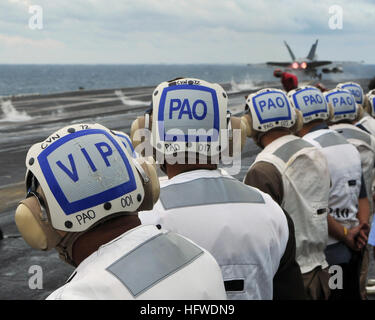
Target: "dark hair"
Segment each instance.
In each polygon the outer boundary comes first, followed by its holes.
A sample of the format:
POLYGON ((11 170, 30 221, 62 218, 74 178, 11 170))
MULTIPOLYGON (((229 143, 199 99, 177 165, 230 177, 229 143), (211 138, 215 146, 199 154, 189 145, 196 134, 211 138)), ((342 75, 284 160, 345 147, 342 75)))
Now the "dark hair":
POLYGON ((371 90, 375 89, 375 77, 371 79, 368 85, 369 90, 371 90))

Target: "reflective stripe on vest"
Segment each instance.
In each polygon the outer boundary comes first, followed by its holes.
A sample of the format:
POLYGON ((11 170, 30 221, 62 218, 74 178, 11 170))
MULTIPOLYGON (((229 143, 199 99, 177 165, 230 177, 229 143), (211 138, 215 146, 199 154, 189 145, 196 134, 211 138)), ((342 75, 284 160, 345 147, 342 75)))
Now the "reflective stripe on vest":
POLYGON ((226 203, 265 203, 262 195, 256 190, 234 179, 220 177, 222 178, 200 178, 188 182, 167 186, 161 189, 160 196, 160 200, 165 210, 177 208, 226 203))
POLYGON ((273 154, 282 160, 286 163, 288 162, 291 157, 299 151, 305 148, 313 147, 313 145, 308 142, 301 139, 296 139, 286 143, 276 150, 273 154))
POLYGON ((133 296, 137 296, 150 288, 156 284, 190 263, 204 253, 201 249, 173 232, 164 234, 160 234, 150 239, 122 257, 106 269, 111 273, 126 286, 133 296))
POLYGON ((362 141, 369 145, 371 145, 371 137, 366 133, 362 131, 348 128, 342 128, 338 129, 334 129, 348 139, 357 139, 362 141))
POLYGON ((333 133, 334 132, 331 132, 324 134, 314 139, 316 141, 320 144, 320 146, 324 148, 332 146, 347 144, 349 144, 344 138, 338 135, 333 133))

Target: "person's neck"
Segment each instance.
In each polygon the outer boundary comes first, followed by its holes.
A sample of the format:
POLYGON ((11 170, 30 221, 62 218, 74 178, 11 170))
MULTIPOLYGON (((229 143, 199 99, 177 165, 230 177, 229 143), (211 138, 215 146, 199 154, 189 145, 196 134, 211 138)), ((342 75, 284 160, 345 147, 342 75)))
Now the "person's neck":
POLYGON ((77 239, 73 246, 73 260, 77 266, 85 259, 93 253, 99 249, 99 247, 111 241, 127 231, 132 229, 140 225, 141 223, 137 215, 126 215, 114 218, 103 223, 85 233, 77 239))
POLYGON ((292 133, 288 130, 284 129, 279 129, 281 130, 276 129, 268 132, 264 135, 263 136, 260 141, 262 146, 265 148, 266 146, 270 144, 274 141, 281 137, 286 135, 290 135, 292 133))
POLYGON ((300 131, 297 132, 298 136, 302 137, 308 133, 313 129, 319 125, 320 125, 324 122, 322 121, 315 121, 305 124, 304 125, 300 131))
POLYGON ((176 164, 172 165, 166 164, 166 168, 168 179, 171 179, 179 174, 190 171, 206 169, 207 170, 213 170, 217 169, 217 165, 215 164, 176 164))

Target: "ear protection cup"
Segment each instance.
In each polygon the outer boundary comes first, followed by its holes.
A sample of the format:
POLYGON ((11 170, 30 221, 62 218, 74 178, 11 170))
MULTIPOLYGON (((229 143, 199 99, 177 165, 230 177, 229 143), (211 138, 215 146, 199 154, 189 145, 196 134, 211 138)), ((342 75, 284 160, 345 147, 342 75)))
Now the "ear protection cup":
POLYGON ((240 151, 242 151, 246 142, 247 132, 247 126, 245 121, 238 117, 230 117, 230 126, 229 126, 231 131, 229 135, 229 156, 233 156, 233 151, 239 149, 235 148, 234 149, 234 144, 236 144, 240 143, 240 151), (234 137, 233 132, 235 130, 240 130, 240 141, 234 141, 234 137))
POLYGON ((369 95, 364 95, 364 100, 363 107, 364 111, 368 113, 369 115, 373 116, 373 114, 370 100, 368 96, 369 95))
POLYGON ((63 237, 63 233, 59 234, 57 230, 53 229, 48 220, 44 218, 42 212, 40 204, 38 200, 34 195, 21 201, 16 210, 15 217, 15 221, 18 229, 25 241, 33 248, 45 251, 50 250, 56 247, 63 237))
MULTIPOLYGON (((48 241, 47 237, 42 228, 33 214, 33 213, 25 204, 21 202, 16 209, 15 218, 16 225, 19 231, 27 244, 34 249, 43 250, 43 251, 48 250, 48 241)), ((30 200, 33 198, 29 198, 30 200)))
POLYGON ((356 121, 356 122, 360 120, 364 115, 364 111, 363 107, 359 104, 357 104, 357 112, 356 117, 354 121, 356 121))
POLYGON ((329 102, 330 103, 327 103, 329 115, 329 119, 328 117, 327 121, 331 121, 332 118, 333 120, 334 115, 334 111, 335 113, 333 105, 329 102))
POLYGON ((295 124, 289 129, 294 133, 295 133, 301 130, 304 124, 303 117, 301 111, 295 108, 294 109, 296 115, 295 122, 295 124))
POLYGON ((130 137, 134 148, 136 148, 142 141, 143 140, 135 139, 135 135, 137 131, 144 128, 145 124, 145 120, 144 116, 140 116, 142 117, 139 117, 135 120, 132 123, 130 131, 130 137))
POLYGON ((241 117, 242 121, 246 123, 246 127, 247 137, 252 138, 256 145, 260 147, 260 148, 264 148, 263 147, 260 142, 260 140, 261 136, 265 134, 265 133, 258 131, 253 128, 253 122, 251 114, 251 112, 249 112, 247 113, 241 117))
POLYGON ((251 113, 249 112, 247 113, 241 117, 241 119, 246 126, 246 131, 247 137, 252 137, 253 134, 252 123, 251 113))
MULTIPOLYGON (((151 210, 156 202, 158 201, 160 193, 160 185, 156 170, 156 166, 154 160, 150 157, 144 159, 140 158, 135 160, 133 160, 138 162, 148 179, 143 178, 144 198, 142 203, 136 211, 144 211, 151 210)), ((142 176, 142 172, 138 173, 142 176)))
MULTIPOLYGON (((130 133, 130 138, 133 145, 134 149, 140 144, 144 142, 145 142, 145 135, 141 132, 145 129, 152 131, 152 114, 146 113, 144 114, 146 115, 138 117, 136 120, 134 120, 131 126, 130 133)), ((145 156, 144 151, 143 149, 141 153, 144 157, 145 156)))

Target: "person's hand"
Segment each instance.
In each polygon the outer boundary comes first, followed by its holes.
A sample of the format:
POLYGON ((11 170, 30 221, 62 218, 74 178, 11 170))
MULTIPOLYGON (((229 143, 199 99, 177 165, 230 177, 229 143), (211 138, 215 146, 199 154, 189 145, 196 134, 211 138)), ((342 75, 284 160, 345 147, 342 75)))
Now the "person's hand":
POLYGON ((357 251, 361 249, 358 247, 356 239, 362 227, 361 225, 357 225, 359 226, 349 229, 347 229, 347 233, 343 241, 347 246, 353 250, 357 251))
POLYGON ((349 229, 346 230, 348 230, 347 234, 344 239, 344 243, 350 248, 355 251, 358 251, 362 249, 367 243, 369 229, 369 225, 366 223, 362 223, 357 226, 349 229))
POLYGON ((368 237, 370 230, 370 225, 367 223, 362 223, 361 226, 362 226, 360 230, 358 236, 357 234, 356 240, 357 246, 361 249, 367 245, 368 237))

